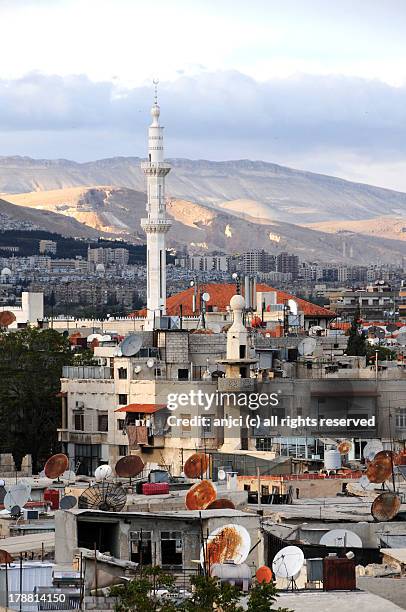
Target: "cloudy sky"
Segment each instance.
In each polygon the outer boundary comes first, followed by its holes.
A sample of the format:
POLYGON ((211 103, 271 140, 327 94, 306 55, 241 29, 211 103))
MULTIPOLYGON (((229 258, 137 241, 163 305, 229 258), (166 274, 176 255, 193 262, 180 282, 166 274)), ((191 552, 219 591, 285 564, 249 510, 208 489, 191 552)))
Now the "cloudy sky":
POLYGON ((0 0, 0 155, 25 155, 48 158, 67 158, 82 161, 118 155, 145 156, 145 134, 153 92, 151 81, 159 76, 162 119, 166 127, 167 156, 218 159, 260 159, 406 191, 406 0, 159 0, 0 0))

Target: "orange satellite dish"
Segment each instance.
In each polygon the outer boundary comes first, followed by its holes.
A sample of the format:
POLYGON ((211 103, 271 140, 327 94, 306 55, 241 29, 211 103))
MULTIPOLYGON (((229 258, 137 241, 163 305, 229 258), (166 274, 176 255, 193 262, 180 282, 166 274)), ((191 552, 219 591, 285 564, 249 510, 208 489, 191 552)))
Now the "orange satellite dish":
POLYGON ((187 510, 202 510, 207 508, 207 506, 216 500, 217 494, 216 489, 211 481, 203 480, 193 485, 192 485, 186 495, 185 502, 187 510))
POLYGON ((6 564, 11 563, 13 559, 9 552, 3 549, 0 549, 0 564, 6 564))
POLYGON ((371 513, 375 520, 381 522, 389 521, 395 517, 398 513, 400 509, 401 503, 399 496, 394 493, 390 492, 384 492, 377 497, 372 504, 371 509, 371 513))
POLYGON ((1 312, 0 313, 0 327, 7 327, 17 320, 15 316, 12 312, 8 311, 3 311, 1 312))
POLYGON ((260 583, 270 583, 273 577, 273 575, 272 571, 269 567, 265 566, 262 566, 257 569, 256 574, 256 578, 259 584, 260 583))
POLYGON ((368 464, 366 475, 368 479, 371 483, 380 484, 384 483, 392 474, 392 459, 390 455, 381 456, 378 458, 374 458, 374 460, 368 464))
POLYGON ((136 455, 130 455, 122 457, 116 464, 115 469, 117 475, 122 478, 129 478, 137 476, 142 472, 144 468, 144 464, 140 456, 136 455))
POLYGON ((69 466, 69 462, 68 457, 64 454, 60 453, 52 456, 48 459, 45 465, 44 470, 46 477, 52 479, 57 478, 61 475, 67 470, 69 466))
POLYGON ((210 461, 210 457, 206 454, 202 453, 195 453, 187 459, 184 465, 184 472, 186 477, 191 479, 198 478, 203 478, 203 476, 207 470, 210 461))
POLYGON ((337 450, 339 451, 340 455, 346 455, 350 452, 352 448, 352 444, 350 441, 344 440, 338 444, 337 450))
POLYGON ((209 504, 206 508, 207 509, 235 509, 235 505, 234 504, 231 500, 225 498, 221 498, 215 500, 209 504))

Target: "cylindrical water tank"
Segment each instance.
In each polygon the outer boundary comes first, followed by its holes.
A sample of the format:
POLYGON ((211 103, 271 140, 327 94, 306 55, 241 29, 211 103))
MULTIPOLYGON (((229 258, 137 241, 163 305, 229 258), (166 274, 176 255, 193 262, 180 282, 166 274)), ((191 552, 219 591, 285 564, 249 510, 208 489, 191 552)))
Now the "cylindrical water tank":
POLYGON ((332 449, 324 452, 324 466, 326 470, 337 470, 341 468, 341 455, 337 449, 332 449))

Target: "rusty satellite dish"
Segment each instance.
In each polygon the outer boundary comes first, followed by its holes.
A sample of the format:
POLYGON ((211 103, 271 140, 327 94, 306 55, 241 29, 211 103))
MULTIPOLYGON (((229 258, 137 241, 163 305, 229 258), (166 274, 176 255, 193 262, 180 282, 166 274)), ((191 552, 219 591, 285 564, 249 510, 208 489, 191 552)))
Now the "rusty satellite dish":
POLYGON ((142 472, 144 468, 144 464, 141 458, 137 455, 129 455, 121 458, 116 464, 115 469, 117 476, 124 478, 131 478, 137 476, 142 472))
POLYGON ((78 502, 78 507, 81 509, 98 509, 102 511, 107 511, 120 512, 124 507, 126 503, 127 497, 125 490, 120 486, 107 481, 103 481, 87 488, 80 496, 78 502))
POLYGON ((226 524, 210 533, 205 544, 201 549, 200 562, 203 568, 205 563, 209 566, 218 563, 223 563, 226 561, 232 561, 238 565, 243 563, 246 559, 249 553, 251 546, 251 539, 249 533, 243 526, 234 524, 226 524))
POLYGON ((352 442, 347 440, 343 440, 338 444, 337 449, 341 456, 342 455, 347 455, 352 449, 352 442))
POLYGON ((371 508, 371 513, 373 517, 376 521, 382 522, 389 521, 395 517, 398 513, 400 509, 401 503, 399 496, 397 494, 390 492, 384 492, 379 495, 373 502, 371 508))
POLYGON ((0 549, 0 564, 4 564, 11 563, 13 559, 9 552, 3 549, 0 549))
POLYGON ((211 481, 207 480, 203 480, 193 485, 192 485, 186 495, 185 502, 186 508, 189 510, 201 510, 206 509, 208 505, 215 501, 217 496, 217 492, 215 487, 211 481))
POLYGON ((16 321, 16 317, 15 316, 12 312, 8 311, 4 311, 0 312, 0 327, 6 328, 14 322, 16 321))
POLYGON ((384 483, 392 474, 392 461, 391 456, 386 455, 374 460, 369 463, 366 471, 366 475, 368 479, 371 483, 380 484, 384 483))
POLYGON ((210 503, 206 508, 207 509, 235 509, 235 505, 231 500, 224 498, 219 498, 210 503))
POLYGON ((256 572, 256 578, 259 584, 260 583, 270 583, 272 580, 273 575, 272 570, 268 567, 264 565, 264 566, 259 567, 256 572))
POLYGON ((191 479, 198 478, 202 478, 209 466, 210 458, 207 454, 201 453, 195 453, 187 459, 184 465, 184 472, 186 477, 191 479))
POLYGON ((68 457, 64 454, 60 453, 52 456, 48 459, 45 465, 44 470, 46 477, 52 479, 57 478, 61 475, 68 469, 69 463, 68 457))

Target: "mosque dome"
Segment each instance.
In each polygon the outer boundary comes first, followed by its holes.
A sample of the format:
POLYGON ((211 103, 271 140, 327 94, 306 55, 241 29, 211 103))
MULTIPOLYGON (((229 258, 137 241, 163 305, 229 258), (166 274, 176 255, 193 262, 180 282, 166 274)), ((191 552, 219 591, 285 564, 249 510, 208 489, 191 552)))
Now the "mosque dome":
POLYGON ((6 267, 2 269, 0 274, 2 275, 0 276, 10 276, 12 273, 10 269, 6 267))
POLYGON ((230 302, 230 306, 232 310, 243 310, 245 306, 245 300, 243 296, 239 295, 235 295, 231 298, 230 302))

